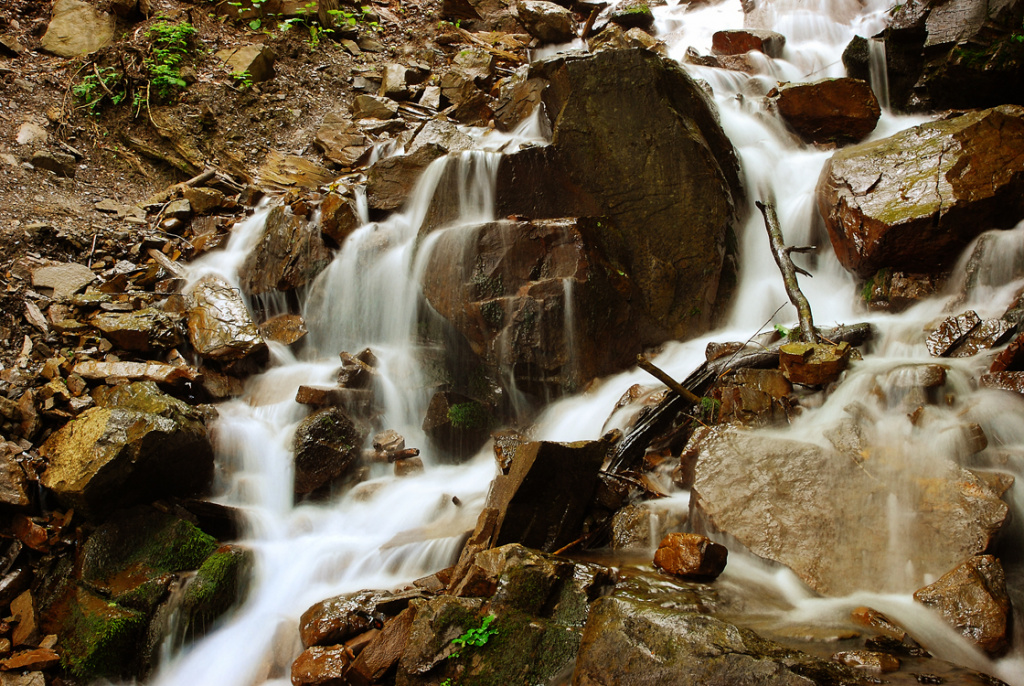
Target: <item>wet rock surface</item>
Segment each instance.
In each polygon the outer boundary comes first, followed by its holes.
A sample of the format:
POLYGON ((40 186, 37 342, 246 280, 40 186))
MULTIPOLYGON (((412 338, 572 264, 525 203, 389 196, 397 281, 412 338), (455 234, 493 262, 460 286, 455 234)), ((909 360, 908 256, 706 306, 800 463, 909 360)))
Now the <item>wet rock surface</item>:
POLYGON ((367 432, 339 408, 330 407, 315 412, 301 422, 296 430, 293 444, 295 453, 295 493, 300 494, 311 493, 344 475, 357 465, 367 432))
POLYGON ((1007 506, 972 474, 951 463, 936 466, 934 473, 902 476, 911 495, 901 495, 886 485, 893 473, 883 454, 862 463, 855 455, 795 441, 757 437, 753 433, 734 429, 712 435, 700 448, 693 491, 695 504, 719 530, 735 536, 755 554, 784 563, 819 593, 834 595, 849 593, 874 580, 880 589, 911 591, 918 587, 914 579, 900 579, 892 572, 900 557, 913 554, 916 575, 940 575, 965 558, 985 550, 1007 517, 1007 506), (906 540, 916 541, 913 552, 886 550, 873 532, 886 525, 887 513, 875 504, 894 498, 905 501, 916 515, 906 540), (856 553, 838 541, 856 541, 856 553))
POLYGON ((707 329, 728 293, 726 237, 741 196, 734 151, 723 135, 703 91, 686 74, 653 53, 635 49, 605 51, 589 57, 560 57, 532 66, 530 76, 565 85, 544 90, 542 98, 554 132, 553 146, 522 151, 502 159, 499 169, 498 215, 514 214, 534 218, 577 216, 605 216, 596 240, 606 256, 616 256, 617 268, 634 282, 639 303, 656 328, 673 336, 686 336, 707 329), (614 117, 603 116, 610 112, 622 113, 614 117))
POLYGON ((874 129, 881 112, 876 98, 867 82, 857 79, 841 78, 823 80, 812 83, 797 83, 783 84, 769 92, 769 101, 786 123, 804 140, 816 143, 836 143, 840 144, 860 141, 874 129))
POLYGON ((973 112, 912 128, 885 139, 841 149, 825 166, 817 188, 818 208, 824 218, 834 250, 844 267, 864 278, 884 267, 911 272, 932 272, 950 266, 967 243, 984 229, 1011 227, 1024 212, 1017 201, 1024 156, 1024 111, 1015 106, 1003 106, 989 110, 973 112))

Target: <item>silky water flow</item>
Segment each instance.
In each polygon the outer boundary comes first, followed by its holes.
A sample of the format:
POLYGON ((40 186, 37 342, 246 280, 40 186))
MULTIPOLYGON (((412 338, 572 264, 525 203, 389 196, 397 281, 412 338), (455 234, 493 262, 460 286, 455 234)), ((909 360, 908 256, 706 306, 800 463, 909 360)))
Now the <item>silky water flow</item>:
MULTIPOLYGON (((382 472, 332 502, 293 502, 291 439, 306 410, 293 399, 300 384, 331 384, 339 353, 370 347, 381 362, 378 395, 384 410, 383 424, 400 432, 411 447, 427 446, 420 424, 430 395, 417 334, 422 306, 420 276, 440 232, 418 237, 436 187, 446 172, 461 179, 461 217, 440 231, 460 232, 494 218, 495 172, 501 152, 541 138, 535 121, 512 136, 473 131, 480 150, 437 160, 424 172, 404 210, 381 222, 367 222, 348 239, 331 264, 304 293, 303 314, 311 334, 300 358, 272 343, 270 370, 248 381, 245 397, 218 406, 218 501, 240 509, 246 517, 244 544, 256 554, 249 598, 224 624, 191 646, 166 654, 154 683, 171 686, 289 684, 289 666, 299 652, 298 616, 313 603, 328 597, 365 588, 394 588, 453 563, 463 532, 473 527, 495 469, 489 449, 459 467, 439 463, 425 450, 426 472, 399 480, 382 472)), ((655 10, 658 34, 676 60, 691 46, 706 55, 715 30, 748 27, 774 29, 788 38, 782 58, 760 57, 753 75, 684 64, 690 74, 712 86, 723 127, 738 152, 748 198, 775 202, 787 244, 820 246, 804 263, 815 276, 801 282, 820 325, 869 321, 879 330, 877 343, 829 398, 772 435, 823 445, 823 434, 846 417, 853 402, 870 421, 870 435, 896 474, 886 506, 886 530, 874 532, 874 549, 865 552, 883 561, 886 574, 853 581, 859 590, 839 598, 820 598, 789 571, 747 554, 731 539, 729 565, 718 583, 745 597, 758 622, 847 626, 852 608, 868 604, 902 623, 938 657, 998 676, 1015 686, 1024 686, 1021 629, 1008 656, 994 662, 969 644, 933 613, 911 599, 912 590, 932 581, 915 570, 915 541, 907 538, 914 518, 913 476, 958 463, 965 448, 950 429, 970 420, 981 424, 992 449, 1011 456, 1000 468, 1020 477, 1024 452, 1024 402, 1006 393, 971 389, 969 378, 982 372, 980 359, 949 360, 947 386, 958 398, 955 408, 936 409, 929 432, 916 431, 899 406, 900 367, 929 360, 924 344, 924 325, 942 316, 951 296, 938 296, 899 315, 868 313, 858 306, 857 283, 837 263, 816 213, 813 190, 828 153, 800 144, 763 106, 763 97, 778 81, 806 81, 843 75, 841 51, 854 35, 873 36, 885 26, 889 0, 776 0, 762 3, 746 19, 737 1, 692 10, 672 2, 655 10)), ((769 249, 761 215, 752 211, 737 231, 741 263, 738 293, 726 327, 695 340, 665 344, 655 363, 679 379, 700 365, 708 341, 746 340, 767 324, 792 325, 795 317, 769 249)), ((982 317, 1000 316, 1022 284, 1024 228, 984 236, 983 265, 961 266, 951 282, 970 286, 957 312, 973 307, 982 317)), ((545 410, 535 425, 535 437, 561 441, 594 439, 623 419, 608 414, 628 387, 653 380, 634 369, 596 383, 584 393, 558 401, 545 410)), ((237 226, 225 250, 205 256, 191 267, 191 280, 213 272, 237 286, 239 268, 261 234, 268 207, 237 226)), ((884 113, 872 138, 881 138, 927 120, 884 113)), ((686 514, 689 494, 678 492, 657 507, 686 514)), ((1016 486, 1005 495, 1017 522, 1021 522, 1016 486)), ((883 78, 872 84, 885 103, 883 78)), ((849 512, 876 504, 844 503, 849 512)), ((563 289, 571 307, 572 283, 567 279, 563 289)), ((1022 536, 1017 523, 1008 535, 1022 536)))

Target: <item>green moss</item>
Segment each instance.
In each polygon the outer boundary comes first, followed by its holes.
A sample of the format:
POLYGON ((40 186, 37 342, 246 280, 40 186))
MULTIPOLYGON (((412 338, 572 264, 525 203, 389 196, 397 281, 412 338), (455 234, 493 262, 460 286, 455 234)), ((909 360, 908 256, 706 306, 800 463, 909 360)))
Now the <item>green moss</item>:
POLYGON ((490 276, 486 276, 478 269, 474 274, 470 282, 474 289, 475 297, 477 300, 481 300, 497 298, 504 294, 504 287, 502 275, 490 276))
POLYGON ((186 587, 182 603, 183 611, 188 615, 189 633, 201 632, 225 612, 243 598, 248 564, 251 560, 251 552, 236 547, 217 551, 208 557, 199 568, 186 587))
POLYGON ((179 571, 195 569, 217 548, 217 540, 192 524, 183 520, 177 520, 173 527, 151 545, 143 550, 143 554, 152 556, 152 566, 159 571, 179 571))
POLYGON ((96 596, 89 601, 76 603, 71 609, 70 630, 63 634, 61 644, 63 649, 61 658, 62 666, 72 675, 81 679, 94 679, 100 677, 119 677, 131 673, 139 642, 146 627, 146 616, 140 612, 124 608, 113 602, 107 603, 96 596))
POLYGON ((471 430, 484 429, 489 425, 490 416, 487 410, 482 404, 474 401, 455 404, 449 407, 447 414, 447 418, 452 427, 459 429, 467 429, 471 430))
POLYGON ((504 308, 502 304, 499 300, 492 300, 485 303, 481 306, 481 313, 488 326, 493 330, 499 330, 504 323, 504 308))

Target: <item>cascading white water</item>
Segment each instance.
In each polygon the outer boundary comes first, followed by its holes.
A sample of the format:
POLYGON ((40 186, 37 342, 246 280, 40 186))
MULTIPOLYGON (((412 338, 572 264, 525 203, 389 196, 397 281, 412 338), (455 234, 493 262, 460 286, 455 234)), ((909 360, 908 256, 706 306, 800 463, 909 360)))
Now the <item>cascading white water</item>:
MULTIPOLYGON (((410 446, 426 447, 420 425, 428 396, 417 359, 416 325, 421 299, 417 276, 437 235, 416 241, 434 189, 448 165, 461 165, 463 216, 450 230, 493 218, 493 167, 498 154, 490 151, 439 161, 426 171, 405 211, 359 229, 308 291, 303 309, 311 339, 301 360, 279 346, 272 347, 273 368, 249 382, 245 397, 221 406, 217 432, 222 478, 220 501, 243 509, 248 519, 245 544, 256 552, 256 573, 250 598, 225 625, 162 667, 155 683, 182 686, 288 683, 288 667, 298 652, 297 619, 309 605, 331 595, 366 588, 390 588, 449 564, 458 543, 456 535, 472 526, 495 467, 487 454, 459 467, 430 464, 424 475, 400 480, 381 474, 332 504, 293 503, 290 440, 305 410, 293 401, 299 384, 327 384, 337 365, 337 353, 370 346, 382 363, 385 424, 405 435, 410 446)), ((872 36, 884 26, 889 0, 761 0, 748 16, 735 0, 692 9, 678 2, 655 9, 659 34, 677 60, 692 46, 707 54, 714 30, 748 26, 777 30, 788 38, 782 59, 758 59, 756 75, 686 65, 687 70, 713 88, 723 126, 738 152, 749 198, 775 201, 787 243, 821 245, 808 264, 816 276, 803 284, 820 325, 870 320, 882 331, 873 356, 853 369, 842 386, 821 408, 805 412, 786 434, 813 441, 844 411, 844 395, 856 394, 903 363, 925 361, 922 325, 940 315, 945 301, 926 301, 901 317, 866 313, 858 307, 854 282, 833 257, 814 205, 814 186, 828 153, 800 145, 778 120, 764 112, 760 99, 779 81, 803 81, 842 75, 841 51, 854 35, 872 36)), ((760 598, 779 621, 842 624, 857 605, 872 605, 907 626, 939 656, 993 673, 1018 686, 1024 684, 1021 649, 995 664, 904 593, 859 593, 843 598, 819 598, 787 571, 771 568, 753 558, 734 553, 720 583, 760 598)), ((770 252, 760 215, 753 211, 739 230, 741 268, 736 305, 724 328, 693 341, 666 344, 656 363, 679 379, 701 364, 707 341, 746 340, 768 321, 790 324, 795 318, 770 252)), ((613 405, 628 387, 651 379, 635 369, 597 383, 586 394, 561 400, 547 410, 536 427, 537 437, 555 440, 597 438, 613 405)), ((963 383, 972 418, 983 423, 990 440, 1007 447, 1024 446, 1020 420, 1007 418, 1006 405, 1024 406, 999 394, 973 392, 963 383)), ((238 268, 259 235, 264 211, 237 228, 226 250, 206 257, 191 268, 193 279, 211 271, 236 284, 238 268)), ((877 439, 905 445, 909 460, 924 449, 941 458, 951 448, 913 438, 901 417, 881 406, 870 409, 883 418, 877 439)), ((1000 315, 1015 288, 1003 277, 976 285, 969 304, 983 315, 1000 315)), ((885 535, 904 586, 919 581, 899 553, 904 505, 896 498, 889 505, 894 524, 885 535)), ((924 120, 885 114, 872 137, 879 138, 924 120)), ((962 380, 977 372, 976 361, 954 361, 951 377, 962 380)), ((492 151, 511 142, 492 135, 477 142, 492 151)), ((1023 229, 1000 236, 1020 250, 1023 229)), ((686 509, 685 494, 660 505, 686 509)))

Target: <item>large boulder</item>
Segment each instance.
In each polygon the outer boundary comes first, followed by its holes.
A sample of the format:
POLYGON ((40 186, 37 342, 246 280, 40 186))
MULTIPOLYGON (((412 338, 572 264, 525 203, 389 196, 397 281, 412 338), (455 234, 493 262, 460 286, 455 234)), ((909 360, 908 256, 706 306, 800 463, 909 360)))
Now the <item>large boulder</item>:
MULTIPOLYGON (((891 105, 898 110, 924 110, 954 108, 983 108, 1009 103, 1024 104, 1024 44, 1018 40, 1024 14, 1024 2, 1017 0, 912 0, 896 5, 892 20, 880 37, 884 39, 891 105)), ((851 44, 844 57, 850 76, 867 79, 869 71, 869 59, 866 50, 858 48, 865 42, 861 39, 851 44)))
POLYGON ((159 391, 153 382, 140 382, 117 388, 106 401, 106 406, 90 408, 52 434, 40 448, 40 453, 49 463, 40 480, 43 485, 53 491, 61 502, 88 516, 103 514, 119 506, 150 501, 171 495, 193 495, 207 488, 213 473, 213 450, 201 412, 159 391))
POLYGON ((277 206, 268 213, 262 239, 249 254, 240 271, 242 289, 248 294, 257 295, 277 290, 288 291, 304 286, 329 264, 332 256, 317 225, 300 216, 292 214, 287 206, 277 206))
POLYGON ((628 367, 642 349, 641 317, 629 297, 632 282, 609 262, 597 245, 602 223, 591 219, 523 222, 503 221, 442 233, 434 245, 422 280, 427 301, 463 335, 472 349, 496 372, 509 370, 518 389, 531 394, 555 396, 578 389, 591 380, 628 367))
POLYGON ((936 578, 966 558, 984 551, 1007 518, 1008 508, 990 488, 971 472, 945 460, 934 459, 925 469, 909 468, 896 451, 872 450, 868 459, 854 432, 841 450, 734 429, 716 430, 701 443, 692 492, 694 504, 717 530, 730 534, 756 554, 786 565, 818 592, 827 595, 844 595, 859 590, 910 593, 928 577, 936 578), (902 513, 895 531, 889 514, 894 510, 902 513))
POLYGON ((502 158, 498 172, 497 215, 535 218, 602 217, 594 238, 618 271, 628 276, 637 286, 636 302, 660 331, 647 339, 690 336, 708 329, 730 294, 724 271, 727 239, 742 195, 735 152, 722 131, 710 98, 679 66, 644 49, 605 50, 595 55, 562 55, 530 66, 529 79, 543 79, 542 109, 554 134, 551 146, 527 149, 502 158))
POLYGON ((52 17, 46 31, 41 40, 42 49, 62 57, 73 57, 94 52, 110 43, 114 38, 116 20, 114 16, 100 11, 92 4, 75 0, 55 0, 52 17))
POLYGON ((555 3, 544 0, 518 0, 516 5, 519 17, 531 35, 546 43, 560 43, 572 40, 576 34, 576 27, 571 11, 555 3))
POLYGON ((822 79, 812 83, 784 83, 769 93, 769 99, 784 121, 804 140, 816 143, 838 143, 843 144, 862 140, 875 128, 881 112, 878 101, 867 82, 852 78, 822 79))
POLYGON ((836 254, 845 268, 866 279, 883 267, 910 272, 935 272, 952 266, 961 250, 975 237, 987 229, 1011 227, 1024 217, 1024 107, 1010 105, 961 115, 913 127, 888 138, 848 147, 836 152, 826 164, 817 186, 817 201, 836 254))

